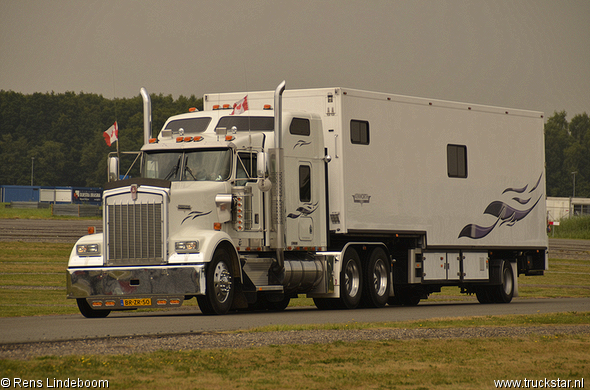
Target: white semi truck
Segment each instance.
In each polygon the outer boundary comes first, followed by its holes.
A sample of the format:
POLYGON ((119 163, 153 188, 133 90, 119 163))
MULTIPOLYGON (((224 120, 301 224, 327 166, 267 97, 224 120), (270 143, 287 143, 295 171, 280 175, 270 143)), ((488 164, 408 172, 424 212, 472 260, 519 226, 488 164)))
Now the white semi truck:
POLYGON ((103 233, 83 236, 72 250, 67 270, 67 297, 75 300, 85 317, 106 317, 112 310, 177 307, 194 296, 204 314, 222 314, 239 309, 283 310, 292 298, 305 293, 321 309, 415 305, 444 286, 458 286, 463 293, 475 294, 481 303, 509 303, 518 293, 517 275, 542 275, 547 268, 547 253, 543 120, 542 113, 339 88, 286 90, 284 81, 274 91, 204 95, 204 109, 170 117, 156 137, 151 134, 151 102, 144 88, 144 145, 141 151, 141 177, 106 183, 103 195, 103 233))

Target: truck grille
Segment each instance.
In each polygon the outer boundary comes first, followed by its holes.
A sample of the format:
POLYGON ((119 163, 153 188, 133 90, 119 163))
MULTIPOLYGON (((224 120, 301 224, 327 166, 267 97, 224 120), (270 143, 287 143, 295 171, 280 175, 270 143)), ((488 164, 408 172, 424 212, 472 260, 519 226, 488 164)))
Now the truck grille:
POLYGON ((163 264, 163 228, 162 203, 147 202, 149 203, 114 204, 107 205, 107 223, 108 255, 107 264, 112 265, 163 264))

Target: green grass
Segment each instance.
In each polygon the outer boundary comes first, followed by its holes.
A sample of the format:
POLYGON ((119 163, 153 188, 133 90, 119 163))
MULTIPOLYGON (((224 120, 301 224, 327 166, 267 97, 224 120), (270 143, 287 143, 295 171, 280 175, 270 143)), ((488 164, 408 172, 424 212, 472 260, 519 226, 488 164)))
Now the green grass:
POLYGON ((8 207, 11 204, 7 203, 0 203, 0 219, 47 219, 66 220, 70 219, 83 220, 92 220, 103 219, 100 217, 87 217, 65 216, 53 216, 51 208, 39 209, 14 208, 8 207))
POLYGON ((23 361, 0 360, 0 370, 4 378, 20 378, 43 382, 44 387, 55 379, 109 380, 109 388, 126 389, 156 388, 161 389, 422 389, 494 389, 494 380, 552 379, 579 380, 590 377, 590 335, 567 336, 563 335, 547 336, 533 335, 516 338, 503 338, 396 340, 345 342, 325 344, 272 346, 254 348, 178 351, 168 351, 123 355, 92 355, 60 357, 50 356, 34 358, 23 361))
POLYGON ((556 238, 579 239, 590 239, 590 216, 573 216, 575 217, 561 219, 559 226, 552 226, 553 231, 549 235, 549 237, 556 238))

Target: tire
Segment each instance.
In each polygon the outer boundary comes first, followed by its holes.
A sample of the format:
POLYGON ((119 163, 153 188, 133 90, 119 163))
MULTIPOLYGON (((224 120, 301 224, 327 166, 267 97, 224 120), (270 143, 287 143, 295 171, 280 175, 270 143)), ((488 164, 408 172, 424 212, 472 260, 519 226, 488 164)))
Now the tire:
POLYGON ((377 246, 372 252, 368 261, 363 269, 363 274, 364 278, 363 282, 362 305, 365 307, 377 308, 384 307, 387 303, 389 298, 390 284, 390 273, 389 260, 386 251, 377 246))
POLYGON ((408 293, 408 294, 401 297, 401 299, 402 305, 407 306, 417 306, 422 298, 418 295, 408 293))
POLYGON ((503 261, 501 280, 502 284, 496 287, 495 296, 496 297, 495 302, 500 303, 510 303, 513 297, 514 291, 515 282, 512 267, 509 261, 503 261))
POLYGON ((228 313, 232 305, 235 287, 233 279, 231 258, 225 249, 218 249, 215 253, 207 268, 206 283, 206 294, 197 296, 199 307, 202 313, 207 315, 220 314, 224 314, 228 313))
POLYGON ((354 309, 360 305, 363 283, 362 272, 362 268, 359 256, 356 250, 352 248, 348 248, 345 253, 342 268, 340 275, 340 306, 345 309, 354 309))
POLYGON ((96 310, 91 308, 86 299, 82 298, 78 298, 76 301, 79 309, 82 315, 87 318, 106 318, 110 314, 111 310, 96 310))
POLYGON ((269 311, 276 312, 283 311, 288 307, 291 298, 288 296, 284 298, 283 299, 283 300, 275 302, 266 300, 264 304, 265 308, 269 311))
POLYGON ((316 307, 320 310, 330 310, 337 309, 339 300, 334 298, 313 298, 314 303, 316 307))
POLYGON ((511 265, 509 261, 503 261, 501 273, 501 285, 483 286, 476 291, 476 295, 479 302, 483 304, 496 303, 510 303, 513 297, 515 281, 511 265))
POLYGON ((410 287, 408 288, 395 288, 395 296, 388 299, 388 304, 392 306, 396 305, 411 306, 417 306, 421 299, 421 295, 412 288, 410 287))
POLYGON ((481 304, 486 304, 493 303, 493 295, 489 287, 481 287, 476 290, 476 296, 478 300, 481 304))

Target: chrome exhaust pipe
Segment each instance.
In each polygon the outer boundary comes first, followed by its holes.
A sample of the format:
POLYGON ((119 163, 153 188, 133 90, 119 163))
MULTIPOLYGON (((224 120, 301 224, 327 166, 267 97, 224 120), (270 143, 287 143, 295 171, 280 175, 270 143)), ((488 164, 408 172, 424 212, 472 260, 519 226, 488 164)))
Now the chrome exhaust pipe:
POLYGON ((280 274, 284 271, 285 263, 284 253, 285 245, 285 229, 284 192, 284 165, 282 136, 282 95, 285 89, 286 82, 282 81, 276 88, 274 96, 274 112, 275 150, 276 154, 274 178, 272 191, 276 216, 275 237, 275 243, 277 262, 275 269, 276 274, 280 274))
POLYGON ((146 89, 143 87, 139 90, 143 100, 144 131, 144 144, 149 144, 149 141, 152 137, 152 121, 151 104, 151 100, 149 95, 146 89))

